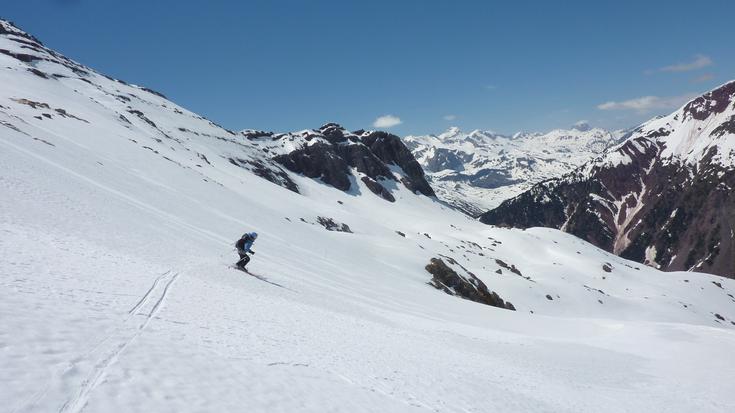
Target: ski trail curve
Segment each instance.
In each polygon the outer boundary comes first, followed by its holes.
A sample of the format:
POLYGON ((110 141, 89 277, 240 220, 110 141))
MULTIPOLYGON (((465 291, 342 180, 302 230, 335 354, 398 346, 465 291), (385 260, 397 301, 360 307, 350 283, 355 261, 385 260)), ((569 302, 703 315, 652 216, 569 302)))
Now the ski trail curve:
POLYGON ((155 317, 161 309, 169 293, 170 289, 180 274, 169 271, 156 278, 148 291, 143 295, 139 301, 129 312, 131 316, 124 321, 122 326, 123 334, 112 345, 105 349, 95 363, 91 371, 75 395, 65 402, 59 411, 61 413, 77 413, 82 411, 87 404, 90 395, 98 385, 102 383, 107 373, 108 368, 116 362, 127 348, 136 340, 155 317), (144 316, 143 320, 137 323, 129 322, 137 316, 144 316))
POLYGON ((141 308, 146 302, 161 280, 167 276, 171 271, 169 270, 156 278, 151 286, 147 291, 134 306, 127 313, 131 315, 137 312, 139 308, 141 308))

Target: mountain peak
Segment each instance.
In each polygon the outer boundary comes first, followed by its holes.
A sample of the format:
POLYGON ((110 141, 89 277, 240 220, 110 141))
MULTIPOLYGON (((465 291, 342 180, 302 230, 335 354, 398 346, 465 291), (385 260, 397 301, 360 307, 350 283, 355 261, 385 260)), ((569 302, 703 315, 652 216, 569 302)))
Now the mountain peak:
POLYGON ((663 158, 675 157, 679 160, 689 163, 695 163, 715 161, 720 164, 730 167, 735 166, 735 142, 732 138, 735 133, 735 81, 730 81, 691 100, 680 109, 666 116, 652 119, 645 123, 632 134, 628 139, 642 138, 654 142, 664 148, 661 154, 663 158))
POLYGON ((694 119, 699 120, 704 120, 713 114, 721 113, 728 108, 735 98, 735 81, 730 81, 692 100, 684 106, 684 117, 689 116, 694 119))
POLYGON ((455 126, 451 126, 444 132, 438 135, 439 138, 444 140, 445 139, 450 139, 455 138, 461 135, 462 133, 461 129, 459 127, 455 126))
POLYGON ((346 129, 339 124, 334 122, 328 122, 321 126, 321 127, 317 129, 321 131, 333 129, 345 130, 346 129))
POLYGON ((588 122, 585 120, 581 120, 577 122, 572 126, 573 131, 574 130, 578 130, 576 131, 584 132, 588 131, 592 129, 588 122))

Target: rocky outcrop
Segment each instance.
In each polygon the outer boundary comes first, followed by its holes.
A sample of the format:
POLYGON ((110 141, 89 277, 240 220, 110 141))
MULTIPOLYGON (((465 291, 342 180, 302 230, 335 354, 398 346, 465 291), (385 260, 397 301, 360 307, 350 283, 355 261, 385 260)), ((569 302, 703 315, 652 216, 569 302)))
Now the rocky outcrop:
POLYGON ((702 271, 735 278, 735 164, 734 135, 729 126, 735 111, 735 82, 731 82, 690 102, 674 114, 645 124, 615 150, 567 175, 535 185, 528 191, 504 203, 479 217, 482 222, 495 225, 524 228, 536 226, 559 228, 620 256, 665 270, 678 271, 702 271))
MULTIPOLYGON (((294 192, 299 193, 299 189, 295 182, 290 178, 286 172, 276 166, 268 165, 262 161, 256 159, 248 160, 237 158, 228 158, 228 161, 232 164, 249 170, 258 176, 271 182, 294 192)), ((205 156, 203 160, 209 163, 205 156)))
POLYGON ((400 181, 410 190, 415 193, 419 193, 430 197, 435 195, 433 190, 425 178, 424 172, 421 166, 410 151, 398 136, 379 131, 376 131, 361 135, 361 140, 370 150, 374 154, 387 165, 396 165, 403 171, 404 175, 400 181))
POLYGON ((318 179, 325 183, 343 191, 349 190, 351 186, 349 166, 345 160, 334 151, 331 145, 325 144, 315 144, 306 146, 290 153, 276 156, 273 159, 282 165, 291 172, 298 173, 310 178, 318 179))
POLYGON ((684 117, 690 117, 697 120, 705 120, 715 114, 723 113, 731 105, 733 95, 735 95, 735 81, 724 85, 703 95, 698 97, 686 104, 683 110, 684 117))
POLYGON ((361 181, 375 194, 390 202, 395 202, 395 197, 382 185, 373 179, 368 176, 362 176, 361 181))
POLYGON ((334 219, 326 217, 318 216, 317 219, 317 223, 323 226, 326 230, 331 231, 339 232, 352 233, 352 231, 348 225, 343 223, 337 223, 334 219))
POLYGON ((355 182, 355 178, 359 178, 373 193, 390 202, 394 202, 395 198, 384 183, 391 181, 401 183, 412 192, 431 197, 435 194, 426 179, 422 168, 399 137, 380 131, 366 132, 362 131, 348 132, 337 124, 329 123, 316 130, 305 131, 297 133, 278 135, 248 131, 243 133, 249 140, 263 143, 265 151, 273 154, 273 160, 292 172, 317 180, 343 191, 351 191, 355 182))
POLYGON ((496 307, 515 311, 513 304, 504 300, 496 293, 488 290, 487 286, 472 273, 468 271, 451 258, 445 257, 450 264, 459 266, 461 270, 465 275, 461 275, 439 258, 432 258, 429 263, 425 268, 433 277, 429 284, 445 293, 480 303, 496 307))

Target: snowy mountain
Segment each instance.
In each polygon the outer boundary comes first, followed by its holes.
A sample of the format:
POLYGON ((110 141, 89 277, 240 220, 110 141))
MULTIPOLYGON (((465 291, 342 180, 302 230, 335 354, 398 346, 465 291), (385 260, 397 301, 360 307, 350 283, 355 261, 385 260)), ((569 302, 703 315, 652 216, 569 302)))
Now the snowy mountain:
POLYGON ((587 161, 603 153, 606 148, 618 142, 624 131, 609 132, 598 128, 592 128, 584 122, 579 122, 570 130, 557 129, 547 133, 518 133, 512 136, 499 135, 493 132, 476 130, 466 134, 454 126, 440 135, 408 136, 404 140, 424 168, 438 197, 472 216, 476 216, 499 205, 503 201, 521 193, 536 183, 563 175, 587 161))
POLYGON ((666 270, 704 271, 735 278, 735 199, 732 189, 735 185, 735 82, 729 82, 691 101, 668 116, 654 119, 637 128, 626 141, 610 152, 561 178, 544 182, 482 216, 482 221, 490 224, 523 227, 543 226, 560 228, 620 256, 666 270))
POLYGON ((731 384, 735 379, 735 281, 706 274, 666 273, 620 258, 556 229, 534 228, 525 231, 488 227, 438 202, 401 140, 381 132, 348 132, 332 123, 315 130, 284 134, 229 131, 147 89, 106 77, 43 46, 36 38, 0 20, 0 315, 0 400, 10 412, 221 411, 486 411, 488 406, 504 411, 690 411, 706 404, 708 411, 732 411, 735 407, 731 384), (259 232, 249 274, 230 268, 236 257, 232 246, 244 231, 259 232))
MULTIPOLYGON (((415 193, 431 197, 435 196, 433 190, 425 178, 423 170, 399 137, 379 131, 365 131, 349 132, 336 123, 329 123, 316 130, 306 130, 292 133, 278 134, 270 132, 247 130, 241 132, 249 142, 259 146, 268 158, 292 172, 316 179, 343 191, 359 191, 355 181, 357 177, 373 193, 390 202, 396 201, 388 188, 392 188, 399 182, 406 188, 415 193)), ((275 183, 285 182, 288 188, 298 192, 296 185, 284 174, 280 173, 280 179, 273 179, 271 172, 266 172, 263 177, 275 183)), ((248 168, 253 162, 230 158, 230 163, 248 168)))

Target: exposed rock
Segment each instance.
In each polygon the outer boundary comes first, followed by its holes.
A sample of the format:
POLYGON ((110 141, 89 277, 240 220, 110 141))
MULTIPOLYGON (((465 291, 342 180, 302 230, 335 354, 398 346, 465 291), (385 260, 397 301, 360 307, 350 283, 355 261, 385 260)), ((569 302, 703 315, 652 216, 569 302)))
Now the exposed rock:
POLYGON ((149 88, 145 87, 139 87, 140 89, 155 95, 160 97, 164 99, 167 99, 167 97, 163 94, 159 92, 149 88))
POLYGON ((343 191, 349 190, 351 186, 350 173, 347 163, 332 150, 331 146, 323 144, 307 145, 288 154, 275 156, 274 160, 279 163, 292 172, 301 174, 310 178, 318 179, 325 183, 343 191))
MULTIPOLYGON (((504 301, 497 293, 489 291, 486 285, 473 274, 465 269, 461 267, 466 276, 461 275, 456 271, 447 265, 442 259, 436 258, 432 258, 429 264, 424 268, 433 276, 430 285, 450 295, 458 296, 476 302, 496 307, 516 311, 512 303, 504 301)), ((454 260, 447 258, 451 265, 459 265, 454 260)))
MULTIPOLYGON (((228 158, 229 162, 234 165, 251 171, 258 176, 294 192, 299 193, 298 185, 289 177, 287 173, 275 165, 267 165, 259 160, 249 160, 238 158, 228 158)), ((209 161, 204 157, 202 159, 209 164, 209 161)))
POLYGON ((395 165, 401 168, 405 175, 401 180, 406 187, 413 192, 418 192, 426 196, 435 197, 434 192, 425 177, 424 172, 421 166, 410 151, 398 136, 379 131, 375 131, 361 137, 362 142, 387 165, 395 165))
POLYGON ((15 53, 5 49, 0 49, 0 53, 1 53, 14 58, 22 62, 26 63, 30 63, 37 60, 41 60, 39 58, 33 55, 26 54, 20 53, 15 53))
POLYGON ((371 192, 390 202, 395 202, 395 198, 390 189, 399 182, 412 191, 428 196, 435 196, 424 176, 423 171, 411 153, 397 136, 381 132, 348 131, 334 123, 328 123, 318 129, 282 134, 275 134, 271 132, 248 130, 240 132, 243 136, 255 145, 261 146, 262 151, 272 155, 272 159, 290 171, 316 180, 346 192, 356 190, 352 187, 358 177, 371 192))
POLYGON ((393 196, 384 186, 377 182, 373 179, 367 176, 362 176, 361 181, 374 193, 380 196, 384 199, 390 202, 395 202, 395 198, 393 196))
POLYGON ((712 131, 712 135, 720 137, 727 134, 735 135, 735 114, 729 118, 730 119, 720 125, 712 131))
POLYGON ((713 114, 722 113, 730 104, 735 93, 735 82, 731 82, 723 86, 707 93, 689 102, 684 108, 684 116, 689 116, 697 120, 705 120, 713 114))
POLYGON ((37 76, 38 76, 44 79, 49 79, 48 75, 45 73, 35 68, 30 68, 29 71, 37 76))
POLYGON ((332 218, 318 216, 316 221, 326 229, 330 231, 343 232, 348 233, 352 233, 351 229, 347 224, 335 222, 332 218))
POLYGON ((499 259, 495 259, 496 264, 503 268, 507 269, 512 272, 516 274, 516 275, 523 276, 523 274, 517 269, 515 265, 510 265, 499 259))
POLYGON ((35 101, 23 98, 19 98, 21 99, 11 99, 14 101, 20 104, 26 105, 32 107, 30 108, 37 109, 41 108, 44 109, 50 109, 50 107, 47 103, 35 101))

